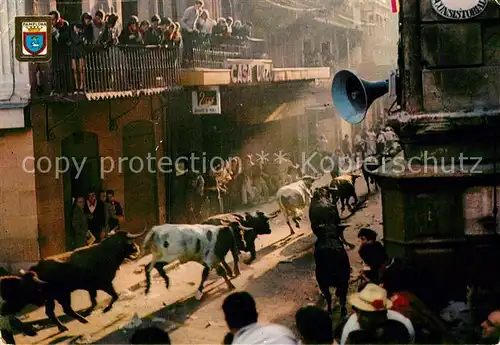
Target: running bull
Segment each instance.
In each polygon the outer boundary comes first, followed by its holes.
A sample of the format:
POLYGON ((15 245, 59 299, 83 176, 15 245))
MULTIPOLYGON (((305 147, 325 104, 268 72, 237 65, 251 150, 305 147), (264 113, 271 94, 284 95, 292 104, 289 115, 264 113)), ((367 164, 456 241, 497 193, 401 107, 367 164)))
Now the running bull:
POLYGON ((341 212, 345 211, 345 207, 347 204, 348 209, 352 211, 352 207, 349 202, 351 197, 355 199, 354 200, 355 204, 357 204, 358 200, 355 189, 355 185, 356 179, 361 176, 353 173, 349 174, 345 174, 337 177, 332 180, 329 186, 338 190, 338 196, 340 200, 341 204, 341 212))
POLYGON ((58 327, 61 332, 68 330, 55 315, 54 311, 56 299, 61 305, 66 315, 73 317, 82 323, 89 323, 86 319, 71 308, 71 293, 76 290, 87 290, 90 296, 91 302, 90 313, 97 305, 96 297, 98 289, 107 293, 112 297, 111 301, 103 311, 105 313, 109 311, 118 298, 112 282, 120 265, 127 259, 133 260, 139 256, 139 247, 134 243, 134 239, 142 236, 145 232, 138 234, 133 234, 123 231, 118 231, 99 243, 43 259, 29 270, 37 273, 40 278, 48 283, 46 304, 46 314, 58 327))
POLYGON ((19 312, 28 305, 42 306, 45 300, 44 289, 47 284, 38 278, 37 274, 33 272, 25 272, 21 269, 21 276, 4 276, 0 278, 0 328, 1 336, 6 343, 11 344, 15 344, 13 333, 13 327, 18 329, 29 336, 34 336, 37 332, 31 327, 26 326, 18 319, 14 315, 19 312))
POLYGON ((231 251, 233 257, 235 273, 239 275, 237 242, 244 241, 244 231, 253 231, 253 229, 243 227, 239 222, 234 222, 219 226, 207 224, 165 224, 152 227, 145 238, 142 247, 145 252, 152 252, 152 261, 146 265, 146 294, 150 292, 151 282, 151 271, 154 267, 165 281, 167 289, 169 288, 169 278, 163 268, 169 263, 179 259, 180 264, 192 261, 197 262, 204 266, 201 283, 198 288, 196 298, 201 299, 203 292, 203 287, 210 270, 215 268, 219 276, 223 278, 230 290, 235 288, 228 278, 228 273, 231 277, 233 273, 225 261, 226 254, 231 251))
POLYGON ((235 234, 236 243, 238 251, 250 252, 251 257, 243 262, 248 265, 252 263, 256 258, 255 239, 260 235, 271 234, 271 231, 269 221, 278 216, 281 211, 278 210, 270 214, 266 214, 260 211, 240 213, 231 213, 216 215, 205 220, 202 224, 210 224, 219 226, 227 224, 236 223, 237 228, 235 234), (251 230, 243 231, 244 227, 251 230))
POLYGON ((290 223, 290 218, 293 220, 297 228, 300 228, 300 221, 303 216, 303 210, 309 205, 312 196, 311 191, 313 183, 318 179, 307 175, 300 180, 280 188, 277 193, 277 198, 280 209, 285 216, 287 225, 289 226, 291 235, 295 234, 295 233, 290 223))

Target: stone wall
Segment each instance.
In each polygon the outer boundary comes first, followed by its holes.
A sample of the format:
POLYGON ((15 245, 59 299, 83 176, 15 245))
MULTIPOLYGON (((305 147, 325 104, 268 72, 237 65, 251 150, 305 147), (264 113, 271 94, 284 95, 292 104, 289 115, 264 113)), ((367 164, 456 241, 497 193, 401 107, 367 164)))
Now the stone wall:
POLYGON ((402 35, 406 53, 403 59, 410 83, 408 91, 409 97, 419 103, 418 94, 422 96, 422 105, 414 108, 406 106, 410 112, 433 112, 454 111, 467 109, 471 110, 477 107, 498 107, 500 103, 499 90, 500 82, 500 56, 498 52, 500 44, 500 7, 491 1, 481 15, 468 21, 450 21, 437 14, 432 7, 430 1, 407 0, 402 2, 402 9, 401 14, 403 18, 402 35), (409 22, 416 16, 418 26, 409 22), (418 78, 421 78, 423 85, 419 86, 418 78))
MULTIPOLYGON (((33 134, 31 130, 4 131, 0 136, 0 267, 5 265, 8 270, 18 269, 20 265, 25 267, 39 259, 38 233, 37 222, 37 207, 35 177, 33 173, 26 172, 23 168, 23 160, 34 155, 33 140, 33 134)), ((26 170, 33 170, 33 161, 27 161, 26 170)))

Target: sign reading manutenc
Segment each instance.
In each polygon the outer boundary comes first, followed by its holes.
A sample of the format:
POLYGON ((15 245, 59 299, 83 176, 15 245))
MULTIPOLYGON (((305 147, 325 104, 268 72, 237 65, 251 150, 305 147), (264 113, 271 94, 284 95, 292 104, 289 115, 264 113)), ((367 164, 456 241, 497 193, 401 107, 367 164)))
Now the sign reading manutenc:
POLYGON ((489 0, 430 0, 433 8, 438 14, 445 18, 455 20, 465 20, 473 18, 479 15, 486 9, 489 0))

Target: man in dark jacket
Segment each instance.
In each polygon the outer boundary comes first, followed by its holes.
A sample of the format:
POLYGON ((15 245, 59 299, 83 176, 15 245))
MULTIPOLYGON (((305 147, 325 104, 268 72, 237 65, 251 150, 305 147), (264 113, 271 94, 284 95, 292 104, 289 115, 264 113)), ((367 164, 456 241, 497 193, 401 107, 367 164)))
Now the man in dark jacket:
POLYGON ((106 211, 104 203, 100 200, 96 198, 96 192, 90 192, 86 201, 84 211, 88 218, 88 227, 91 232, 96 239, 96 243, 101 240, 102 233, 106 225, 106 211))
POLYGON ((52 93, 67 93, 68 91, 72 91, 73 86, 72 79, 70 45, 70 35, 71 33, 69 23, 63 19, 58 11, 54 10, 49 12, 49 16, 51 17, 52 25, 52 39, 53 45, 51 67, 52 71, 52 93))
POLYGON ((151 19, 151 27, 149 27, 145 34, 144 43, 147 45, 160 45, 163 39, 163 33, 159 26, 161 22, 161 20, 159 16, 158 15, 154 15, 151 19))

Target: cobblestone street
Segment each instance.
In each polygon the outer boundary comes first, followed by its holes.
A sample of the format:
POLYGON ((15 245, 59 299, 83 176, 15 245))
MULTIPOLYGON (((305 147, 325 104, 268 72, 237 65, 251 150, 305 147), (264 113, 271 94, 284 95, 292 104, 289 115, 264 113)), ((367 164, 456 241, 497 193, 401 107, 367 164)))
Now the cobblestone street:
MULTIPOLYGON (((194 297, 195 291, 201 277, 202 268, 199 264, 191 263, 172 268, 169 273, 171 284, 170 290, 166 290, 163 280, 156 275, 149 297, 144 295, 144 272, 141 266, 147 263, 148 256, 136 262, 125 265, 120 269, 114 282, 116 289, 120 294, 120 298, 109 313, 103 315, 102 308, 108 298, 102 291, 98 293, 99 307, 92 315, 88 316, 89 324, 83 324, 62 315, 61 319, 70 330, 61 334, 46 318, 43 309, 36 310, 25 317, 24 321, 32 322, 41 326, 37 337, 16 336, 16 342, 24 344, 87 343, 99 343, 110 344, 127 343, 136 325, 131 324, 135 314, 141 319, 141 323, 155 323, 169 331, 173 343, 193 344, 198 343, 220 343, 226 331, 221 305, 224 298, 228 293, 225 283, 212 271, 206 285, 203 300, 197 301, 194 297)), ((281 215, 272 222, 272 235, 262 236, 257 240, 258 258, 250 267, 241 263, 242 274, 233 280, 237 289, 249 291, 256 299, 261 321, 274 322, 293 327, 295 312, 299 307, 319 300, 319 293, 314 276, 314 263, 311 250, 314 240, 307 219, 302 222, 302 227, 293 237, 287 237, 289 230, 281 215)), ((382 228, 379 194, 372 194, 365 206, 344 222, 351 225, 346 231, 346 240, 356 244, 356 236, 358 228, 369 226, 381 234, 382 228)), ((82 310, 91 305, 86 292, 78 291, 72 297, 74 310, 82 310)), ((354 272, 359 268, 359 258, 355 249, 349 253, 354 272)), ((366 195, 366 187, 362 178, 357 180, 358 195, 366 195)), ((259 206, 259 209, 269 212, 276 209, 275 202, 259 206)), ((63 314, 59 306, 57 310, 58 316, 63 314)), ((320 184, 329 182, 326 176, 320 184)))

